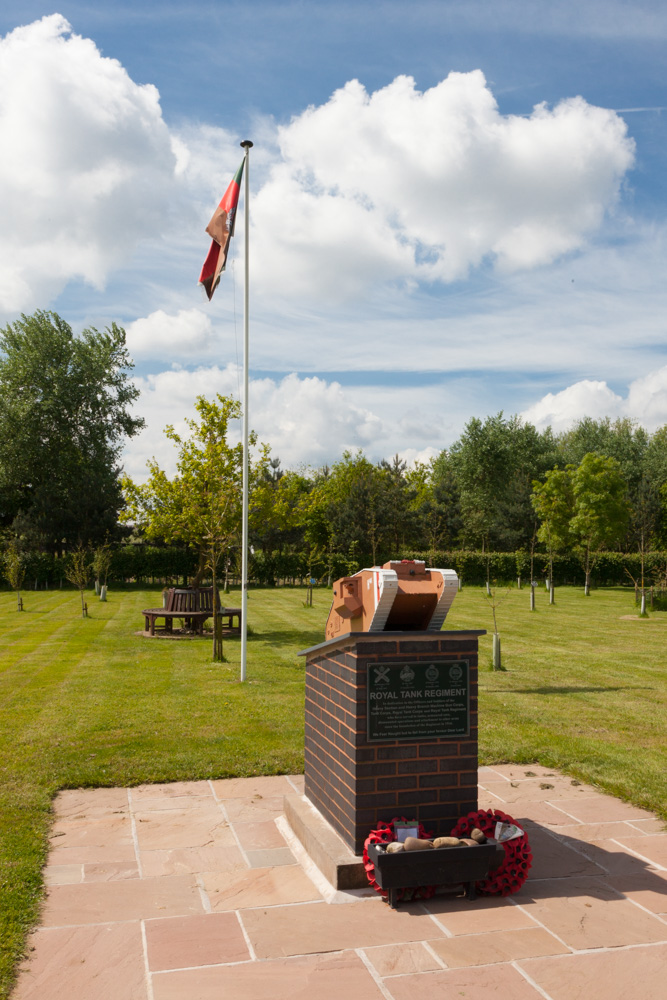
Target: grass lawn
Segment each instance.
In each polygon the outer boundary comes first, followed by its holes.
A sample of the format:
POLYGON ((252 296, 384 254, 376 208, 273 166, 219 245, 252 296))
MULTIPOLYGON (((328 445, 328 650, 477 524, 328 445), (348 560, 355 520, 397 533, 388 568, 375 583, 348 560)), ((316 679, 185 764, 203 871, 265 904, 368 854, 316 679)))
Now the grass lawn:
MULTIPOLYGON (((240 640, 225 641, 226 664, 212 664, 209 640, 146 640, 134 634, 143 624, 140 609, 161 603, 158 590, 110 592, 106 605, 89 594, 90 618, 81 619, 78 593, 71 591, 25 592, 25 613, 17 613, 14 594, 0 593, 0 997, 7 996, 26 933, 37 919, 42 888, 40 871, 47 855, 51 798, 61 788, 301 771, 303 762, 303 662, 296 651, 321 641, 330 599, 329 591, 315 591, 313 608, 304 607, 305 591, 290 589, 252 591, 249 598, 250 639, 247 684, 238 683, 240 640)), ((537 612, 529 612, 529 591, 511 591, 497 610, 506 672, 485 671, 491 657, 490 635, 481 639, 480 708, 480 756, 483 763, 511 761, 557 767, 667 818, 667 612, 656 613, 647 620, 622 620, 635 612, 628 590, 595 591, 586 599, 582 591, 562 588, 550 608, 544 591, 538 592, 537 612)), ((472 587, 458 594, 446 626, 450 628, 491 628, 491 614, 481 590, 472 587)))

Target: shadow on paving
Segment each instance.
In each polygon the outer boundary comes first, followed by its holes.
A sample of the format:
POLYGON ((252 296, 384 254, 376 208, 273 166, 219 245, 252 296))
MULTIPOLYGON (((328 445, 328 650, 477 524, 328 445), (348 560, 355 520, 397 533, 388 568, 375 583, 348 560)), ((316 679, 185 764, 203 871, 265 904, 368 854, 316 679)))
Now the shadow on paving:
POLYGON ((610 901, 626 899, 625 892, 652 892, 665 898, 664 911, 667 911, 667 873, 660 873, 647 861, 626 852, 621 848, 616 852, 605 849, 597 843, 589 843, 544 827, 528 818, 519 818, 514 821, 527 833, 533 857, 533 863, 522 891, 516 898, 519 903, 532 893, 541 899, 592 894, 610 901))

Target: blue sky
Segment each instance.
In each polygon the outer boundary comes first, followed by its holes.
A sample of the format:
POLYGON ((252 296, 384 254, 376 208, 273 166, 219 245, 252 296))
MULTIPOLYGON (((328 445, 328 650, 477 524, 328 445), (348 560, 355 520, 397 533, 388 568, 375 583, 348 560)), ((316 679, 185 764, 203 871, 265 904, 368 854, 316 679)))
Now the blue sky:
POLYGON ((582 416, 630 416, 652 429, 667 422, 665 250, 667 83, 664 76, 667 12, 659 3, 578 2, 266 3, 40 3, 4 1, 0 16, 0 141, 9 153, 0 172, 0 322, 40 307, 55 309, 77 328, 117 321, 126 327, 148 429, 127 448, 126 467, 137 478, 153 453, 169 468, 173 458, 160 430, 190 413, 196 394, 238 393, 242 322, 242 226, 237 231, 233 262, 209 306, 195 285, 207 247, 204 225, 241 159, 240 139, 254 140, 251 163, 251 423, 286 465, 331 462, 346 448, 362 447, 373 459, 396 453, 425 460, 456 439, 469 416, 505 411, 560 430, 582 416))

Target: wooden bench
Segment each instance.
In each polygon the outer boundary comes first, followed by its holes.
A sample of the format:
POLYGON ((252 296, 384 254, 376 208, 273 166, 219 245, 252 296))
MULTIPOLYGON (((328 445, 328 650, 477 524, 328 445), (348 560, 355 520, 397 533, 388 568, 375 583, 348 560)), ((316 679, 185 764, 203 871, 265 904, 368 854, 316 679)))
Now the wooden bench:
MULTIPOLYGON (((155 627, 157 619, 164 619, 165 623, 164 631, 171 633, 173 629, 173 618, 184 619, 185 627, 202 634, 205 621, 213 615, 212 588, 192 589, 171 588, 168 592, 166 604, 161 608, 144 609, 142 613, 145 619, 145 631, 149 632, 151 636, 155 636, 155 627)), ((218 610, 221 611, 218 594, 218 610)))
POLYGON ((241 635, 242 608, 220 608, 219 615, 222 620, 223 635, 241 635))

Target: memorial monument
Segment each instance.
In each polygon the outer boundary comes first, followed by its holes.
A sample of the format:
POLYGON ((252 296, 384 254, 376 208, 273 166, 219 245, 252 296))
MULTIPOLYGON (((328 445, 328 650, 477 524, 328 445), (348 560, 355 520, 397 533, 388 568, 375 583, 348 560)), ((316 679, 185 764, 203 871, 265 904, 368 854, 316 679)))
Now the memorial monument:
MULTIPOLYGON (((477 694, 478 638, 485 630, 440 631, 459 586, 454 570, 427 569, 424 562, 403 560, 368 569, 334 583, 332 607, 325 628, 325 641, 300 653, 306 657, 305 742, 305 797, 356 856, 361 854, 368 830, 399 815, 417 820, 440 834, 447 835, 460 817, 477 808, 477 694)), ((287 815, 297 835, 306 840, 299 816, 287 815)))

